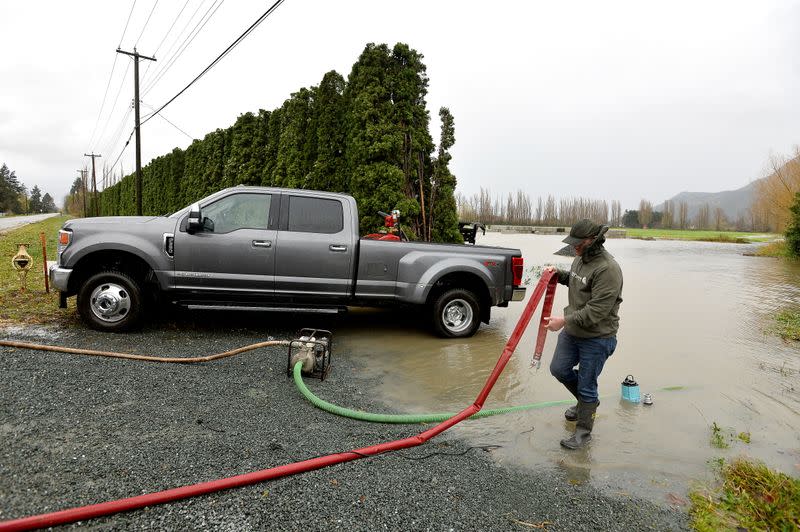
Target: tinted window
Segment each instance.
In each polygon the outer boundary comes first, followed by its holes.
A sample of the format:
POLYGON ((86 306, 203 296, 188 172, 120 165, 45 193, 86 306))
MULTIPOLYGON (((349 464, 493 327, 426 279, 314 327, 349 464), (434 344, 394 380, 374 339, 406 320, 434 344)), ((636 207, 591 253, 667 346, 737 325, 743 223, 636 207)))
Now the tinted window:
POLYGON ((200 214, 212 222, 213 226, 207 226, 206 231, 218 233, 226 233, 244 228, 259 229, 267 229, 271 199, 271 195, 263 194, 242 193, 227 196, 203 208, 200 214))
POLYGON ((289 197, 289 216, 288 231, 323 233, 331 234, 340 232, 343 227, 343 211, 341 202, 336 200, 293 196, 289 197))

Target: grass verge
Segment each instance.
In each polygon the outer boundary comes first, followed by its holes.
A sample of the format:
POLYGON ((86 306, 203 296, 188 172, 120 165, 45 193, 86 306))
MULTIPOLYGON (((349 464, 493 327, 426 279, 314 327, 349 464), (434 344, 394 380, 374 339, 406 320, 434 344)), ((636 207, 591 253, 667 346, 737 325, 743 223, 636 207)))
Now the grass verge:
POLYGON ((703 241, 733 243, 744 243, 767 242, 780 238, 780 235, 770 234, 723 231, 688 230, 670 229, 653 229, 621 228, 629 238, 650 239, 677 240, 703 241))
POLYGON ((800 480, 773 470, 759 462, 743 459, 738 459, 728 463, 722 463, 719 471, 720 485, 712 490, 700 488, 690 491, 689 496, 692 505, 689 511, 692 527, 701 532, 708 532, 724 530, 797 530, 800 525, 800 480))
POLYGON ((75 319, 73 310, 58 309, 58 291, 51 287, 50 293, 45 292, 42 248, 39 235, 45 233, 47 259, 51 261, 56 260, 58 230, 69 217, 57 216, 42 221, 11 230, 0 235, 0 253, 3 257, 0 267, 0 325, 25 324, 64 323, 75 319), (29 244, 26 251, 33 259, 33 264, 27 275, 27 291, 20 291, 20 282, 17 274, 11 265, 11 259, 17 252, 19 243, 29 244))

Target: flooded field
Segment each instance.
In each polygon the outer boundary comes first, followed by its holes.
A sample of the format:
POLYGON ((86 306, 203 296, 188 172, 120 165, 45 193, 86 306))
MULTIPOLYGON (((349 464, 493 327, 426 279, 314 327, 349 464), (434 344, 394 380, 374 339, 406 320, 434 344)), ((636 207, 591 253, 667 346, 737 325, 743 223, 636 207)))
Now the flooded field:
MULTIPOLYGON (((611 492, 636 494, 664 502, 684 498, 691 480, 711 478, 708 462, 719 457, 751 456, 789 474, 800 475, 800 344, 786 344, 766 331, 777 308, 800 302, 800 267, 773 259, 742 256, 751 246, 698 242, 609 240, 605 246, 618 259, 625 276, 618 349, 607 363, 600 379, 601 404, 590 449, 576 452, 562 450, 558 443, 572 426, 564 420, 561 406, 467 422, 453 429, 476 444, 502 445, 495 453, 497 461, 522 467, 564 469, 574 482, 590 482, 611 492), (644 393, 653 393, 653 406, 622 402, 619 385, 628 373, 634 375, 644 393), (720 428, 716 445, 712 443, 712 426, 720 428), (658 391, 667 386, 684 386, 678 391, 658 391)), ((508 309, 493 309, 492 324, 481 328, 475 338, 459 341, 440 340, 391 312, 356 311, 336 325, 338 352, 369 360, 367 373, 383 380, 380 399, 400 412, 435 412, 459 410, 473 401, 498 357, 524 305, 512 304, 508 309)), ((531 327, 485 405, 490 408, 571 398, 549 373, 548 367, 556 341, 556 334, 549 334, 540 371, 530 369, 536 327, 531 327)), ((522 248, 527 267, 552 263, 568 267, 569 259, 551 254, 562 246, 560 237, 490 233, 478 239, 480 244, 522 248)), ((559 286, 554 307, 558 312, 566 305, 567 287, 559 286)))

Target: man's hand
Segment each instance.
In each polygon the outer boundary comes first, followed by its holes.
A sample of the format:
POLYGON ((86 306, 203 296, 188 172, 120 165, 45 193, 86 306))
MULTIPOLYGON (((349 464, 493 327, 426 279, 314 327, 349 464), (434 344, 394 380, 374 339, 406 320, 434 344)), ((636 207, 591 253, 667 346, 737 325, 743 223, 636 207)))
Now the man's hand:
POLYGON ((562 316, 552 316, 550 317, 545 317, 544 319, 546 328, 550 331, 554 332, 558 331, 564 327, 565 323, 565 318, 562 316))

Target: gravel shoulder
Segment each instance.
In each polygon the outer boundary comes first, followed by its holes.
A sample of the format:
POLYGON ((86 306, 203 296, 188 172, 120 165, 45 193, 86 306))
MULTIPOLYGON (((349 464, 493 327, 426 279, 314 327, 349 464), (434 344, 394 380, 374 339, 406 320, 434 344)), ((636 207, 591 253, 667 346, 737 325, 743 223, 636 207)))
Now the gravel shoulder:
MULTIPOLYGON (((363 423, 322 412, 305 401, 285 374, 286 348, 267 348, 218 361, 188 366, 129 361, 0 347, 0 520, 18 518, 240 474, 417 434, 422 427, 363 423)), ((628 497, 609 496, 588 485, 571 485, 564 476, 499 466, 488 451, 473 448, 446 432, 424 446, 360 460, 277 480, 69 526, 93 530, 530 530, 543 523, 546 530, 688 530, 685 512, 628 497)), ((186 327, 155 326, 138 333, 119 335, 102 334, 83 329, 0 328, 0 337, 22 341, 166 356, 183 356, 211 354, 258 341, 290 338, 294 332, 283 322, 268 330, 217 323, 186 327)), ((363 361, 334 350, 331 374, 324 382, 306 381, 316 394, 336 404, 372 411, 391 411, 371 394, 379 384, 362 376, 363 361)))

